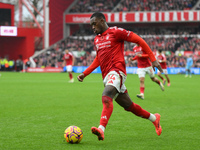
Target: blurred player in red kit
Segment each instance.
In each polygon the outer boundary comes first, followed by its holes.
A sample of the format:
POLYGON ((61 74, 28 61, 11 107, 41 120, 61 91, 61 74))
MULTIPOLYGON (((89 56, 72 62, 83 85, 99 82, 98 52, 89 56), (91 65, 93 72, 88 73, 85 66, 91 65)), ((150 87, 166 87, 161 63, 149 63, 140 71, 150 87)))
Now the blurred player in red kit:
POLYGON ((162 76, 160 71, 158 70, 157 74, 163 81, 164 86, 165 84, 167 78, 168 85, 167 83, 167 86, 170 86, 170 80, 168 76, 167 68, 166 57, 164 53, 163 54, 161 49, 159 49, 158 52, 157 59, 161 66, 163 70, 163 72, 166 78, 166 79, 164 79, 162 76))
POLYGON ((130 61, 132 61, 137 60, 138 62, 138 66, 137 73, 140 80, 140 94, 137 94, 137 97, 143 99, 144 99, 144 95, 145 85, 144 83, 145 79, 145 75, 148 74, 153 82, 157 83, 160 87, 162 91, 164 91, 164 87, 163 85, 155 76, 154 69, 153 71, 152 65, 149 59, 149 56, 141 46, 137 45, 135 46, 134 46, 133 50, 136 55, 134 58, 130 57, 129 60, 130 61))
POLYGON ((150 120, 154 124, 156 131, 157 135, 160 135, 162 131, 160 124, 160 113, 153 114, 143 109, 138 105, 132 102, 130 98, 124 83, 126 79, 126 69, 124 57, 124 41, 132 42, 137 43, 143 47, 153 63, 153 67, 157 67, 162 73, 162 68, 156 59, 151 50, 144 40, 137 35, 130 31, 121 28, 113 27, 109 27, 106 22, 105 16, 99 12, 95 12, 90 18, 90 24, 95 34, 97 35, 94 40, 94 44, 96 48, 96 52, 97 54, 94 60, 90 66, 82 73, 77 77, 80 82, 82 82, 86 76, 90 74, 93 70, 100 66, 102 72, 102 76, 104 85, 104 89, 102 95, 103 110, 101 115, 99 127, 92 127, 91 130, 93 134, 97 135, 98 140, 104 140, 104 132, 109 120, 113 110, 113 98, 121 106, 127 111, 131 112, 136 115, 143 118, 150 120))
POLYGON ((72 68, 74 64, 74 58, 71 52, 69 52, 68 48, 67 50, 66 48, 65 53, 63 57, 63 61, 64 59, 63 63, 63 67, 66 66, 67 71, 69 74, 69 78, 70 78, 69 82, 72 83, 74 82, 74 80, 72 72, 72 68))

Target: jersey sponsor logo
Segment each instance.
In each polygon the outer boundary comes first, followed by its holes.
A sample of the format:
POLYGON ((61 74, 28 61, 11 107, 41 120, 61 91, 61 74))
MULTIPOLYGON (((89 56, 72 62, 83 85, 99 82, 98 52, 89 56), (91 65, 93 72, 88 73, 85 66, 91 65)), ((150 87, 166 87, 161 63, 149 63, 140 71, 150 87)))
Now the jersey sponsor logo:
POLYGON ((107 41, 105 42, 104 42, 96 44, 97 51, 100 49, 107 47, 110 47, 111 45, 111 41, 107 41))
POLYGON ((65 59, 69 59, 69 56, 65 56, 65 59))

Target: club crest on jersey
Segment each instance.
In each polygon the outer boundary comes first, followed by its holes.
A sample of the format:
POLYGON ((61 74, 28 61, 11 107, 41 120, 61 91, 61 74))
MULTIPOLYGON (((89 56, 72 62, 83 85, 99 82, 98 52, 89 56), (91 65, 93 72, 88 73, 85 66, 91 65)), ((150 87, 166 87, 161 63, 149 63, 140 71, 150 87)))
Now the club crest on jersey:
POLYGON ((101 36, 100 40, 104 40, 104 36, 101 36))

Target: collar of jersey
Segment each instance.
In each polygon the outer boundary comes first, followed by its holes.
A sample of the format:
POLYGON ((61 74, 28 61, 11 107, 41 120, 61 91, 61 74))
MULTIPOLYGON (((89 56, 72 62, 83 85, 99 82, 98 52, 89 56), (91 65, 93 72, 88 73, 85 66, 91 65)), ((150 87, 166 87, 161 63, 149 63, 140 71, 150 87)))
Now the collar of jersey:
POLYGON ((98 34, 98 36, 101 36, 106 34, 110 28, 110 26, 108 29, 101 34, 98 34))

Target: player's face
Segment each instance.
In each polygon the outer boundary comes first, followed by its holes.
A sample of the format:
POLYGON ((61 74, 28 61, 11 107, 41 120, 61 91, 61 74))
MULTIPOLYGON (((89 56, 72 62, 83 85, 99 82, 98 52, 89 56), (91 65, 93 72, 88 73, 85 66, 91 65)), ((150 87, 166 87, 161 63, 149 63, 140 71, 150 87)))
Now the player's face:
POLYGON ((65 53, 68 54, 69 50, 65 50, 65 53))
POLYGON ((104 23, 103 19, 98 18, 94 17, 90 19, 90 24, 92 27, 92 31, 93 29, 94 33, 98 35, 99 34, 103 33, 103 23, 104 23))

